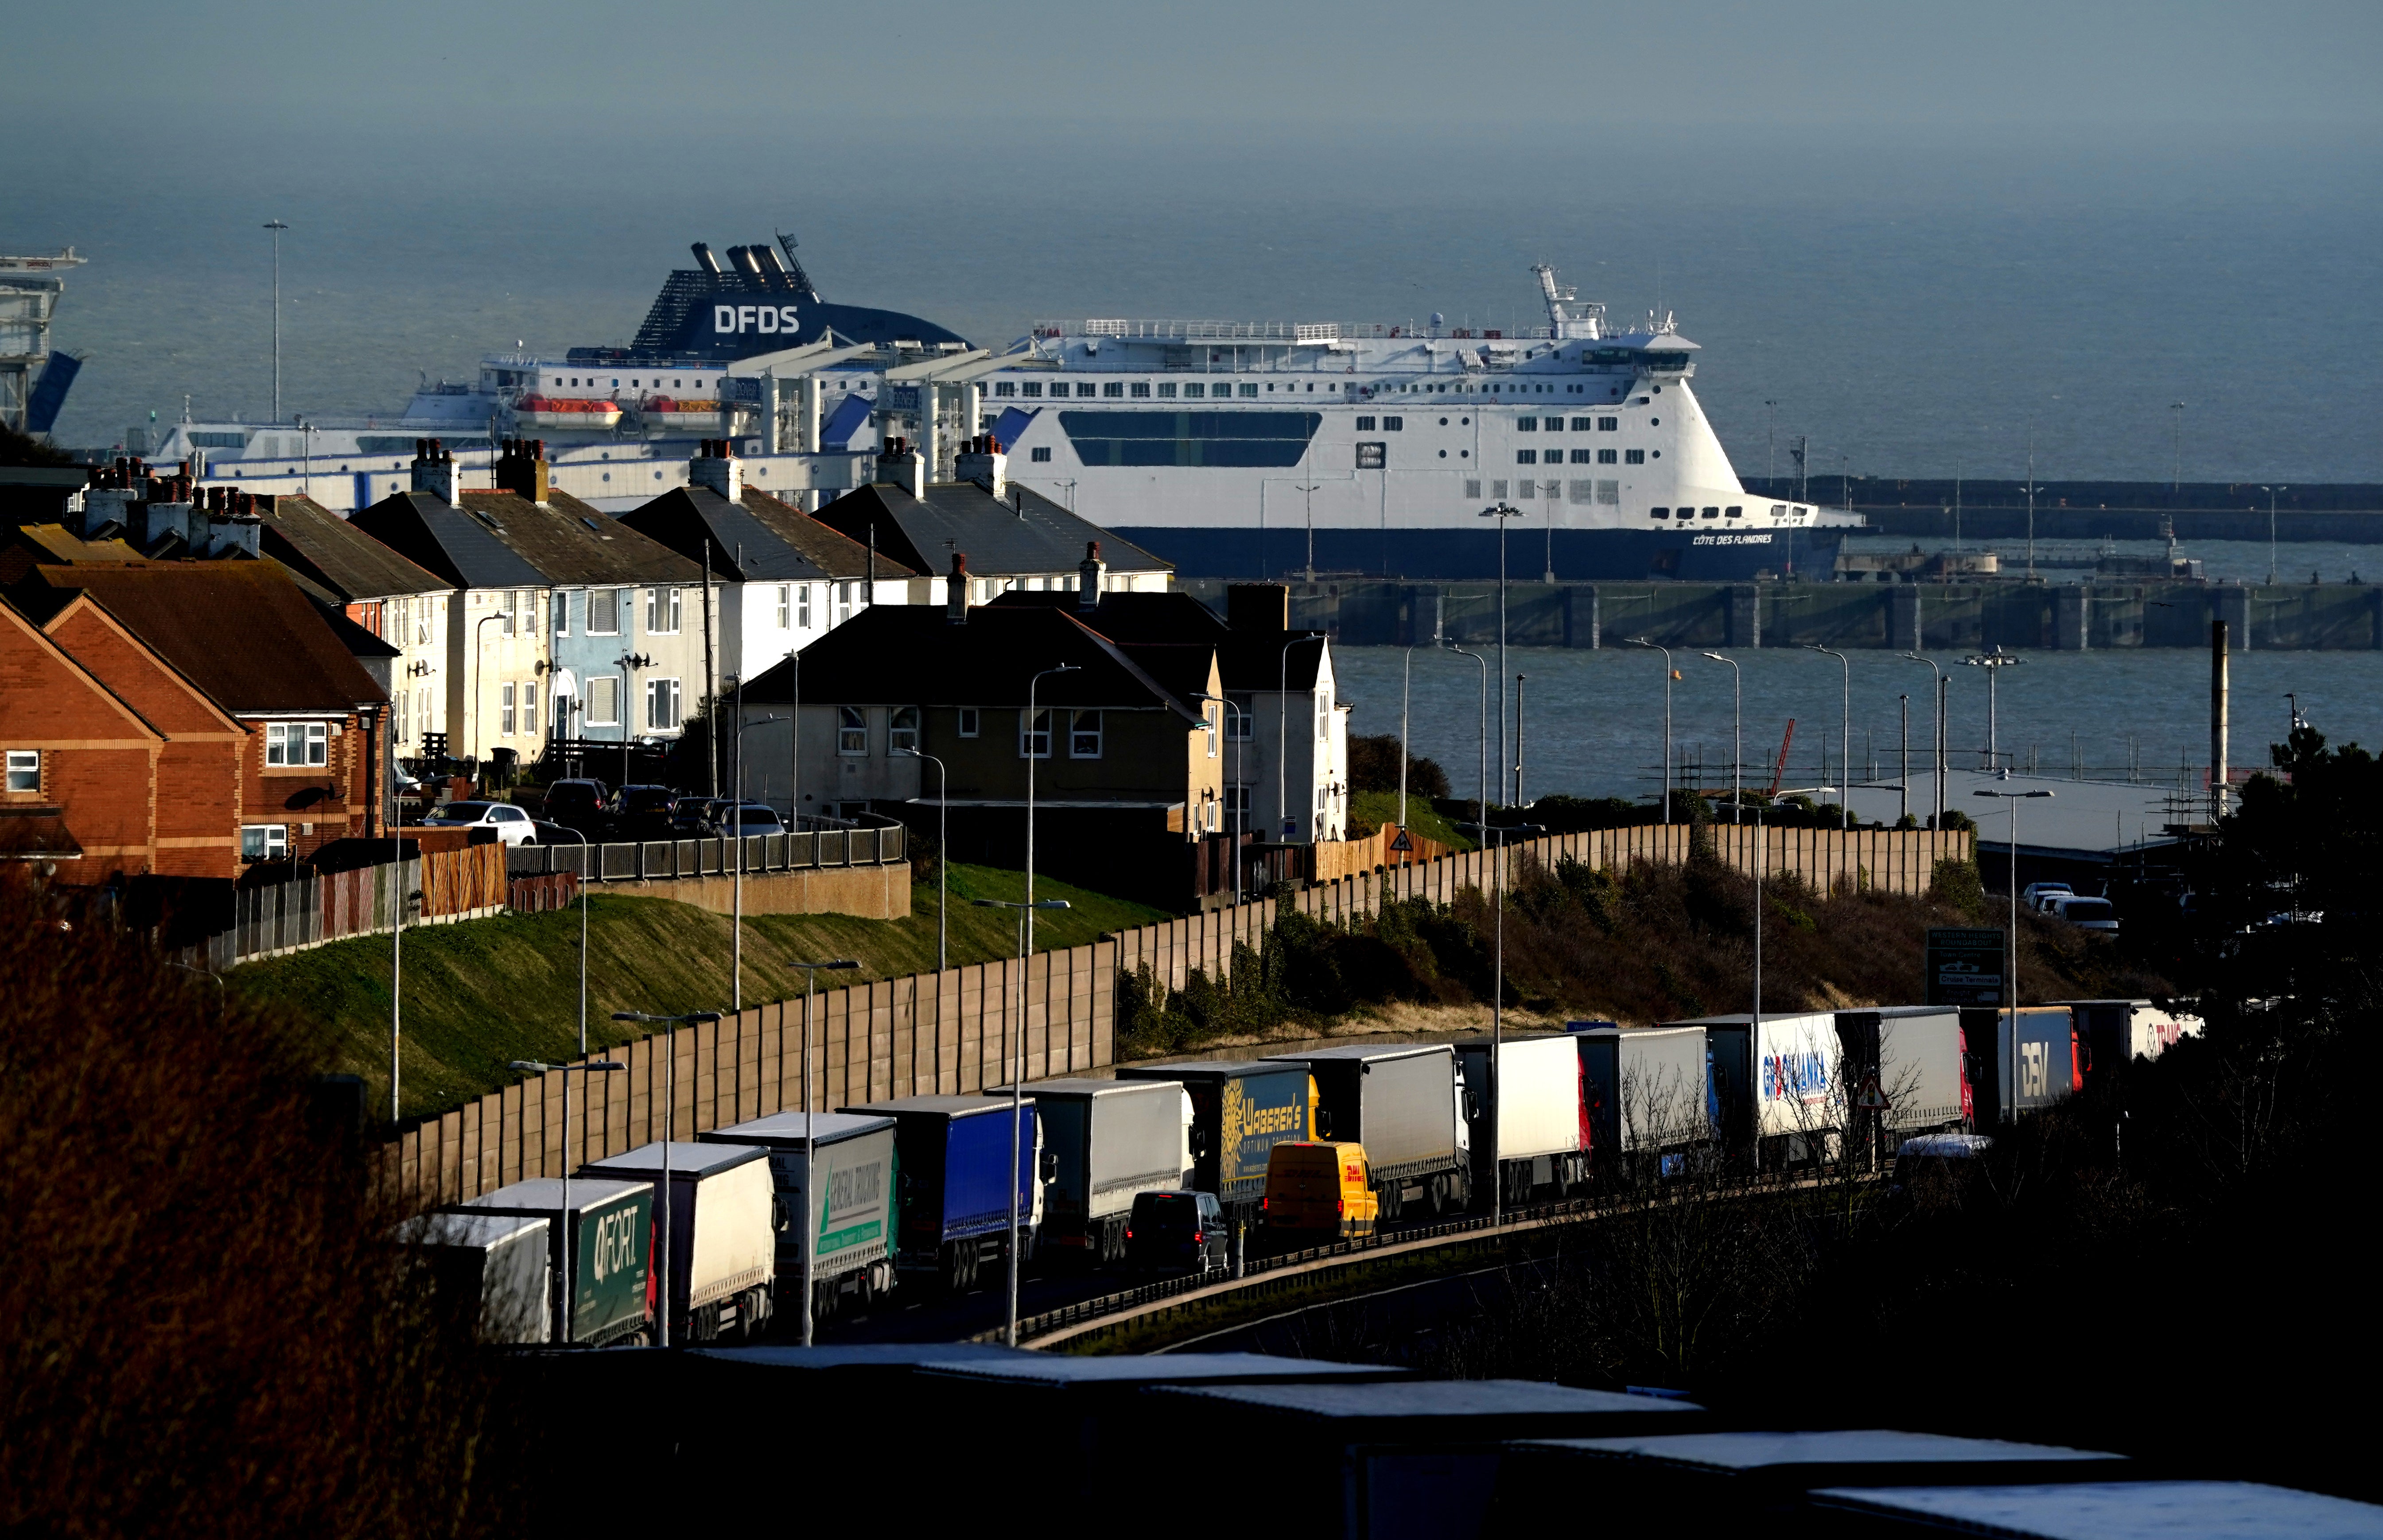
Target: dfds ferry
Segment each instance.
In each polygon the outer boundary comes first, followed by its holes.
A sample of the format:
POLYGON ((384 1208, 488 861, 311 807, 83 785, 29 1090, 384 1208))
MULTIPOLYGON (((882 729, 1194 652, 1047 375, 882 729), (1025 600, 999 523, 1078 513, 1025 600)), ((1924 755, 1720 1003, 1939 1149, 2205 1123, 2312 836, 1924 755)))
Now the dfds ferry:
POLYGON ((1516 333, 1426 328, 1114 320, 1039 324, 1020 351, 981 378, 993 431, 1009 450, 1008 473, 1200 577, 1325 570, 1440 578, 1496 573, 1498 509, 1504 510, 1512 574, 1576 579, 1828 577, 1856 515, 1747 495, 1689 387, 1698 349, 1664 318, 1635 330, 1609 330, 1601 305, 1580 304, 1540 266, 1549 325, 1516 333))

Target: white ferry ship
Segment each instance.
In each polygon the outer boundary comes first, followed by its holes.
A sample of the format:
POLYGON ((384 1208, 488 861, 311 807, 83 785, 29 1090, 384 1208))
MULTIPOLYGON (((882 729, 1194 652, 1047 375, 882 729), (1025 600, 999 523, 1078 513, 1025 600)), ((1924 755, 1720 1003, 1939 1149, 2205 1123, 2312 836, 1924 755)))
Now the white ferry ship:
POLYGON ((1446 579, 1495 573, 1498 524, 1507 527, 1510 573, 1573 580, 1830 576, 1855 513, 1748 495, 1689 387, 1699 350, 1665 317, 1622 329, 1537 267, 1549 324, 1519 332, 1426 326, 1112 320, 1043 323, 999 353, 914 315, 822 302, 782 235, 780 246, 728 247, 726 264, 697 242, 697 266, 670 275, 630 348, 489 355, 472 382, 426 384, 395 421, 176 425, 146 451, 159 462, 195 457, 206 480, 306 488, 335 507, 364 507, 401 479, 416 437, 438 437, 467 469, 506 437, 545 438, 558 486, 618 511, 682 482, 697 439, 732 437, 749 460, 751 482, 812 508, 858 481, 881 442, 899 436, 921 450, 933 479, 949 479, 965 441, 990 432, 1007 453, 1007 474, 1175 562, 1183 577, 1340 572, 1446 579))

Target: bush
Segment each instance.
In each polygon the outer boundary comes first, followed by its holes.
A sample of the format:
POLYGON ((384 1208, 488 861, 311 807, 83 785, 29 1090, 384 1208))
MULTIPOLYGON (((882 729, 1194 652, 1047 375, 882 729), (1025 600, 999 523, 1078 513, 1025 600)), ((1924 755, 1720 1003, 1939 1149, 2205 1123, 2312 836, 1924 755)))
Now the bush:
MULTIPOLYGON (((1395 733, 1350 737, 1347 742, 1350 786, 1355 792, 1395 792, 1399 791, 1401 742, 1395 733)), ((1408 794, 1416 799, 1449 796, 1451 787, 1443 769, 1429 758, 1407 757, 1408 794)))

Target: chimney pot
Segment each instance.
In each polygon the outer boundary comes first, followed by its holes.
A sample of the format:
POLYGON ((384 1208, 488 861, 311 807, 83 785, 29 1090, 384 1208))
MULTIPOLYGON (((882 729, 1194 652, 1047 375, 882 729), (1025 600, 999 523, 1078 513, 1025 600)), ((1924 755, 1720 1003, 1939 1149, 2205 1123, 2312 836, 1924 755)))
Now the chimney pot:
POLYGON ((966 553, 954 551, 951 571, 946 582, 946 604, 947 622, 955 624, 966 624, 970 602, 966 553))

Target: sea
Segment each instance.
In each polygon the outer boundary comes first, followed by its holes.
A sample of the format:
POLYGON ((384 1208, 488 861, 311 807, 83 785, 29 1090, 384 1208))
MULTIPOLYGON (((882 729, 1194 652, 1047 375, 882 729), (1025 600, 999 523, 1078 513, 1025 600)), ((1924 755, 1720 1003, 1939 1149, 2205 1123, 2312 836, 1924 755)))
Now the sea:
MULTIPOLYGON (((1799 442, 1809 474, 2152 479, 2249 483, 2383 482, 2376 365, 2383 351, 2383 147, 2350 132, 2003 136, 1698 130, 1694 118, 1587 136, 1532 134, 1527 96, 1494 101, 1424 96, 1410 129, 1263 134, 1222 116, 1194 130, 1073 132, 1057 103, 1045 133, 979 142, 902 134, 894 119, 764 155, 703 152, 676 131, 480 140, 382 142, 325 122, 305 134, 178 158, 139 117, 80 121, 0 188, 0 247, 32 252, 71 243, 91 261, 68 277, 55 341, 87 361, 56 433, 63 444, 107 448, 155 416, 270 416, 274 372, 273 245, 265 220, 287 222, 280 246, 281 414, 396 415, 419 382, 470 376, 486 351, 625 342, 692 240, 721 248, 787 233, 825 296, 919 313, 999 350, 1043 317, 1135 316, 1518 327, 1544 318, 1530 265, 1545 261, 1619 322, 1662 314, 1702 346, 1695 386, 1741 474, 1789 474, 1799 442)), ((2043 764, 2168 778, 2204 753, 2205 657, 2191 650, 2031 655, 2002 679, 1999 743, 2043 764)), ((1661 782, 1663 671, 1653 653, 1519 650, 1525 794, 1649 795, 1661 782)), ((2383 656, 2250 653, 2237 667, 2237 763, 2283 730, 2287 692, 2331 736, 2383 743, 2383 656)), ((1797 650, 1746 654, 1745 758, 1768 772, 1791 717, 1790 776, 1809 780, 1837 763, 1840 679, 1834 660, 1797 650)), ((1414 738, 1466 791, 1475 780, 1478 677, 1469 661, 1416 656, 1414 738)), ((1855 654, 1850 737, 1858 769, 1899 763, 1903 696, 1926 744, 1927 670, 1886 655, 1855 654)), ((2383 548, 2237 543, 2184 548, 2215 577, 2383 579, 2383 548)), ((1729 670, 1687 654, 1671 688, 1675 758, 1710 782, 1733 750, 1729 670)), ((1341 664, 1356 732, 1398 730, 1402 653, 1347 648, 1341 664)), ((1985 741, 1984 675, 1950 657, 1954 744, 1974 753, 1985 741)), ((2043 541, 2038 561, 2089 561, 2097 543, 2043 541)), ((1910 542, 1859 536, 1854 549, 1907 549, 1910 542)))

